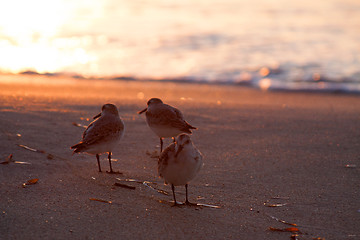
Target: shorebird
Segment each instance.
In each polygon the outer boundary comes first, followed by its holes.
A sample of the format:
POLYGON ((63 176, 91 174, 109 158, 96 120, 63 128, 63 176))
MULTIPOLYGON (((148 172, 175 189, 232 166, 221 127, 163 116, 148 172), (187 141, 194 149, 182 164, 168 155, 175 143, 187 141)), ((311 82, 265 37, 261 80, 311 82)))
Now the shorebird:
POLYGON ((124 134, 125 129, 124 124, 119 115, 118 110, 116 106, 112 104, 106 104, 102 106, 102 112, 97 115, 92 119, 96 119, 92 122, 91 122, 84 132, 81 141, 77 144, 71 146, 71 149, 75 149, 73 153, 78 153, 85 152, 91 154, 95 154, 97 159, 98 166, 99 172, 103 172, 101 170, 99 155, 103 153, 108 153, 108 158, 110 167, 110 171, 105 171, 108 173, 120 173, 113 171, 111 163, 111 157, 112 151, 117 145, 124 134))
POLYGON ((148 125, 151 129, 160 139, 160 152, 162 152, 163 144, 163 138, 168 138, 172 137, 175 143, 175 137, 182 133, 187 133, 191 134, 192 133, 191 129, 198 129, 194 127, 187 122, 185 120, 182 113, 178 109, 171 106, 163 103, 161 99, 157 98, 151 98, 147 103, 148 107, 137 113, 141 114, 146 111, 146 120, 148 125))
POLYGON ((161 154, 158 161, 158 172, 160 177, 163 178, 166 184, 171 184, 173 194, 174 202, 174 206, 177 205, 175 194, 175 186, 185 185, 186 193, 186 199, 185 204, 190 205, 196 205, 189 202, 188 197, 188 182, 192 180, 197 174, 203 165, 202 161, 203 157, 199 150, 195 147, 191 140, 189 135, 185 134, 178 135, 178 137, 176 142, 169 145, 161 154))

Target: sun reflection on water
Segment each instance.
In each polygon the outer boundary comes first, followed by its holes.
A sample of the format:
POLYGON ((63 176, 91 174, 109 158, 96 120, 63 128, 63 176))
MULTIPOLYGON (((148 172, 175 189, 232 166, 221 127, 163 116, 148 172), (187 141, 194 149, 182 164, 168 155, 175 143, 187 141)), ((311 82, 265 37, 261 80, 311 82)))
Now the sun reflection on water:
MULTIPOLYGON (((314 2, 310 0, 296 1, 279 0, 275 1, 259 0, 175 0, 171 1, 157 0, 148 1, 136 0, 89 0, 85 1, 63 0, 14 0, 0 2, 0 72, 16 73, 29 70, 44 73, 67 72, 89 77, 118 76, 128 76, 136 78, 169 79, 185 78, 190 81, 217 81, 256 85, 263 78, 271 78, 271 89, 280 82, 284 85, 287 80, 307 82, 310 78, 316 82, 325 80, 358 79, 358 64, 360 60, 358 52, 359 24, 360 20, 358 11, 360 4, 354 1, 342 1, 338 0, 314 2)), ((268 80, 264 80, 262 85, 267 86, 268 80)))
POLYGON ((262 78, 264 79, 261 79, 259 83, 259 87, 264 91, 266 91, 271 87, 272 83, 271 79, 267 78, 262 78))

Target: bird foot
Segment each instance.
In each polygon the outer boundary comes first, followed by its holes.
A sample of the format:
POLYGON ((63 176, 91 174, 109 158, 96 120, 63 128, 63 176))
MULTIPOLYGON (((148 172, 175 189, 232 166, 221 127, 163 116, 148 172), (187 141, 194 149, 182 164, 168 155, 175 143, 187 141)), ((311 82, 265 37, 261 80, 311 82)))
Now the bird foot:
POLYGON ((198 206, 198 204, 196 203, 192 203, 188 201, 187 202, 186 200, 185 205, 190 206, 198 206))
POLYGON ((184 204, 181 202, 176 202, 178 201, 174 202, 175 203, 171 206, 174 207, 180 207, 184 204))

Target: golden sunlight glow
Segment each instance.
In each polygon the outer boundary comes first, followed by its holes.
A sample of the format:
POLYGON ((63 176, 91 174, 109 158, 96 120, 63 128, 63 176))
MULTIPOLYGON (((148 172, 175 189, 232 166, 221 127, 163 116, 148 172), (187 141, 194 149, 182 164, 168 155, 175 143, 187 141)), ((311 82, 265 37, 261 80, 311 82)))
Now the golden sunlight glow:
POLYGON ((34 40, 37 38, 52 36, 58 31, 58 27, 62 24, 67 17, 64 7, 65 7, 60 0, 49 1, 45 0, 23 1, 15 0, 13 1, 7 1, 1 4, 0 16, 1 28, 3 34, 14 37, 24 43, 34 40))
MULTIPOLYGON (((60 70, 62 67, 78 63, 83 64, 88 62, 94 58, 88 55, 82 47, 77 46, 71 51, 62 51, 55 39, 61 28, 69 19, 73 10, 69 1, 55 0, 50 1, 44 0, 35 0, 31 1, 23 0, 15 0, 13 1, 6 1, 0 4, 0 50, 1 54, 0 61, 0 66, 2 71, 15 72, 26 70, 33 70, 39 72, 52 72, 60 70)), ((68 43, 67 47, 72 43, 68 43)))
POLYGON ((260 75, 265 77, 265 76, 269 75, 270 71, 269 68, 265 67, 262 67, 259 72, 260 75))
POLYGON ((137 94, 137 98, 141 100, 143 100, 145 96, 143 92, 138 92, 137 94))

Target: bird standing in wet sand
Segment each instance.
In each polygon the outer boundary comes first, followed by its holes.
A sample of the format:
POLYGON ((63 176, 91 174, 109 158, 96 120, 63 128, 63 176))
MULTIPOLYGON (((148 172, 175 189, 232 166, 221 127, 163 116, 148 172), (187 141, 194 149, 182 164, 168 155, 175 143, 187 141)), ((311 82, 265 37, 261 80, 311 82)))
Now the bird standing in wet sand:
POLYGON ((113 171, 111 163, 111 157, 112 151, 117 145, 124 134, 125 129, 124 124, 119 115, 118 110, 116 106, 112 104, 106 104, 102 106, 102 112, 95 116, 94 119, 86 129, 83 134, 82 139, 79 143, 71 147, 71 149, 74 149, 74 153, 78 153, 85 152, 91 154, 96 154, 97 161, 99 170, 101 173, 101 169, 99 155, 103 153, 108 153, 108 158, 110 167, 110 171, 105 171, 108 173, 120 173, 113 171))
POLYGON ((159 176, 163 178, 165 182, 171 184, 173 194, 174 202, 174 206, 177 205, 175 194, 175 186, 185 185, 186 193, 186 199, 185 204, 190 205, 196 205, 189 202, 188 197, 188 182, 192 180, 197 174, 203 165, 202 161, 203 157, 199 150, 195 147, 191 140, 189 135, 185 134, 178 135, 177 142, 169 145, 161 154, 158 161, 158 170, 159 176))
POLYGON ((163 138, 168 138, 172 137, 175 142, 175 137, 182 133, 187 133, 192 134, 191 129, 198 129, 192 126, 188 123, 185 120, 182 113, 177 109, 169 105, 163 103, 161 99, 155 98, 151 98, 147 103, 148 107, 137 113, 141 114, 146 111, 146 120, 148 125, 152 130, 160 139, 160 152, 162 152, 163 144, 163 138))

